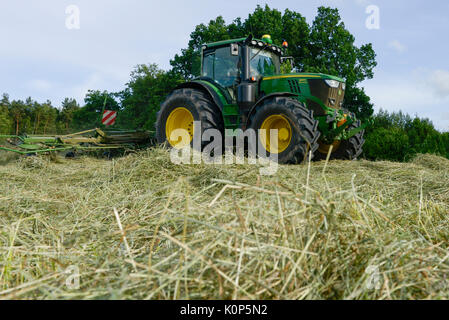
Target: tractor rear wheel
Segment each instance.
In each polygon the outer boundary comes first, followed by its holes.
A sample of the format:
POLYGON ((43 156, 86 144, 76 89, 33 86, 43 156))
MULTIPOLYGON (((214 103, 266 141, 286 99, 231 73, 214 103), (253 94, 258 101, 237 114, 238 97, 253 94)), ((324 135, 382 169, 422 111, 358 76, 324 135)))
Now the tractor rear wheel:
MULTIPOLYGON (((337 141, 337 140, 332 143, 332 149, 330 157, 331 160, 356 160, 360 155, 363 151, 362 147, 365 142, 364 135, 364 129, 352 137, 346 140, 337 141)), ((315 160, 325 160, 330 149, 330 145, 324 143, 320 141, 318 150, 316 152, 315 156, 315 160)), ((351 130, 360 127, 361 123, 359 120, 349 126, 347 130, 351 130)))
MULTIPOLYGON (((201 91, 189 88, 175 89, 161 105, 160 110, 157 115, 156 128, 156 136, 158 144, 165 144, 170 147, 182 148, 190 144, 193 148, 193 141, 197 134, 201 134, 198 138, 200 139, 205 131, 209 129, 218 129, 223 136, 223 122, 220 110, 211 100, 207 94, 201 91), (201 132, 194 132, 194 121, 201 121, 201 132), (182 137, 178 135, 180 129, 185 131, 186 135, 182 137)), ((205 143, 201 142, 201 150, 205 143)))
POLYGON ((310 150, 312 157, 318 147, 318 140, 320 133, 318 130, 318 121, 313 118, 313 111, 309 110, 300 102, 294 99, 283 97, 274 97, 266 100, 250 115, 249 122, 249 128, 255 130, 258 139, 260 139, 260 144, 265 150, 268 155, 277 154, 278 162, 284 164, 297 164, 302 162, 307 159, 310 150), (278 141, 270 141, 270 130, 278 129, 278 141), (263 129, 266 131, 259 131, 263 129))

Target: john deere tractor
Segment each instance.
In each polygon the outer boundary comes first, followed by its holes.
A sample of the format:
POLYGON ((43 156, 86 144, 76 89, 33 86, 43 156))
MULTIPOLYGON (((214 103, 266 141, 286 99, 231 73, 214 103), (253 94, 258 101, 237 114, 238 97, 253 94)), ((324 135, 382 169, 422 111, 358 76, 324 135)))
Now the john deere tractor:
MULTIPOLYGON (((315 159, 325 159, 329 153, 331 159, 355 159, 361 154, 364 141, 363 137, 365 126, 351 113, 342 108, 345 86, 345 81, 339 77, 318 73, 281 73, 281 64, 288 61, 292 57, 283 57, 284 49, 273 44, 270 36, 266 35, 259 40, 250 37, 205 44, 202 48, 201 76, 191 81, 182 84, 172 91, 162 104, 157 116, 156 133, 158 142, 167 144, 173 147, 182 147, 181 138, 172 133, 179 128, 187 131, 190 142, 183 139, 184 143, 189 143, 193 146, 194 135, 203 133, 208 129, 218 129, 225 137, 225 129, 243 129, 238 131, 254 129, 266 154, 276 153, 280 163, 300 163, 311 155, 315 159), (278 129, 277 141, 271 141, 270 129, 278 129), (201 121, 201 126, 194 130, 194 121, 201 121)), ((283 47, 288 45, 285 41, 283 47)))

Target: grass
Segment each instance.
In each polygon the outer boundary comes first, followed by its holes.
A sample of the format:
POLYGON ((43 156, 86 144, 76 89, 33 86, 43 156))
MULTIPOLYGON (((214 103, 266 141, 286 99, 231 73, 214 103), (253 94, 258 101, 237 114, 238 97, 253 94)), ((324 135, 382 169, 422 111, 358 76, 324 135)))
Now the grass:
POLYGON ((0 166, 0 299, 35 299, 449 299, 449 160, 430 155, 421 155, 409 163, 373 162, 365 161, 349 162, 311 163, 309 176, 307 165, 281 166, 275 176, 258 176, 258 166, 242 165, 176 165, 170 162, 169 153, 160 149, 149 150, 110 161, 86 157, 55 162, 41 156, 13 159, 0 166), (78 289, 73 269, 80 272, 78 289))

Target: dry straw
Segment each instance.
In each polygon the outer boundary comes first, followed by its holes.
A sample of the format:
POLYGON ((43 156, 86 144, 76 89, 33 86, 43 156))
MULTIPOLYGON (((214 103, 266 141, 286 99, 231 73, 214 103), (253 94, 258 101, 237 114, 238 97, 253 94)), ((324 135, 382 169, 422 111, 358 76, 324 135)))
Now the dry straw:
POLYGON ((72 160, 49 161, 44 156, 14 159, 0 166, 0 298, 41 299, 384 299, 410 299, 449 298, 449 161, 432 155, 421 155, 409 163, 373 162, 314 162, 296 166, 281 166, 275 176, 258 176, 258 167, 249 165, 174 165, 166 150, 152 149, 111 161, 85 157, 72 160), (68 287, 66 269, 75 266, 79 271, 79 289, 68 287))

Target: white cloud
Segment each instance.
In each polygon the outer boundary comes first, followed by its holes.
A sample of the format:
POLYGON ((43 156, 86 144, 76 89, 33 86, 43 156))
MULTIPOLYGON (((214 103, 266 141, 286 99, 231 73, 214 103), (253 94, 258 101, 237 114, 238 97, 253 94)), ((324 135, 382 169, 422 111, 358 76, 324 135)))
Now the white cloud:
POLYGON ((389 47, 393 48, 396 52, 401 53, 405 52, 407 49, 407 47, 403 44, 397 40, 394 40, 389 43, 389 47))
POLYGON ((427 82, 432 88, 437 95, 442 98, 449 97, 449 72, 444 70, 436 70, 432 72, 428 78, 427 82))

